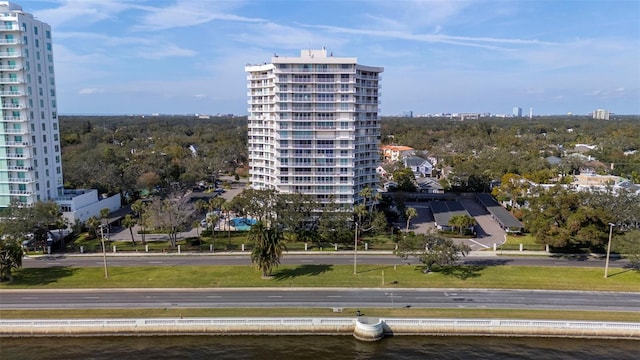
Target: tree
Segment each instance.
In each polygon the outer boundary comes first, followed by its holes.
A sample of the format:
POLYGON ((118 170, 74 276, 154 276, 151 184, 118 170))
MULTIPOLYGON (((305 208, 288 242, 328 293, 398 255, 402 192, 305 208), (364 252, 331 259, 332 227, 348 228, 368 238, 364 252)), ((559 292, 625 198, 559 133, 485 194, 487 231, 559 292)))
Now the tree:
POLYGON ((183 204, 178 200, 171 200, 175 198, 175 196, 171 196, 167 199, 161 200, 158 198, 154 199, 147 210, 156 227, 168 235, 171 247, 175 248, 177 245, 177 238, 179 230, 184 226, 187 218, 187 214, 182 207, 183 204))
POLYGON ((286 246, 282 240, 284 235, 276 228, 268 228, 262 222, 258 222, 250 228, 248 239, 254 243, 254 246, 251 255, 251 260, 255 267, 261 271, 263 279, 269 277, 271 270, 279 264, 283 250, 286 250, 286 246))
POLYGON ((131 206, 132 211, 137 214, 138 218, 138 223, 140 226, 140 232, 141 236, 142 244, 146 244, 146 227, 148 224, 149 219, 149 215, 148 209, 149 203, 141 200, 136 200, 131 206))
POLYGON ((418 214, 416 209, 412 207, 408 207, 410 208, 406 208, 404 214, 407 221, 406 230, 408 233, 410 224, 411 219, 417 217, 418 214))
POLYGON ((22 266, 23 251, 20 242, 16 239, 8 236, 3 239, 0 239, 0 282, 7 281, 12 281, 12 271, 22 266))
POLYGON ((613 243, 615 251, 622 255, 624 257, 628 259, 633 267, 640 270, 640 230, 634 229, 626 232, 624 235, 616 237, 613 243))
POLYGON ((475 225, 476 222, 474 218, 468 215, 455 215, 450 218, 448 225, 454 228, 458 228, 460 234, 462 234, 464 230, 474 225, 475 225))
POLYGON ((135 246, 135 240, 133 232, 133 228, 137 223, 135 218, 131 214, 127 214, 122 220, 122 224, 125 228, 129 229, 132 241, 132 245, 135 246))
POLYGON ((443 266, 452 264, 469 253, 470 249, 466 244, 456 244, 453 240, 434 233, 418 234, 420 235, 408 234, 398 242, 398 249, 395 254, 404 259, 411 257, 415 258, 427 266, 423 272, 427 273, 431 272, 434 266, 443 266))

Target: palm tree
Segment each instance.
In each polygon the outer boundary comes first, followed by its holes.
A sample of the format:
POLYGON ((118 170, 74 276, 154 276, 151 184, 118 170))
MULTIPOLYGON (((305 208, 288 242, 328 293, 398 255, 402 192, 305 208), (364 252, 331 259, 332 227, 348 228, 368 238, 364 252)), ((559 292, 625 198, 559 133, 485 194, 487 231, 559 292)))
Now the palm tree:
POLYGON ((129 229, 132 241, 132 245, 135 246, 135 240, 133 232, 133 228, 137 223, 136 219, 130 214, 127 214, 122 221, 122 224, 125 228, 129 229))
POLYGON ((230 202, 225 200, 220 206, 221 206, 221 211, 223 211, 226 215, 226 219, 225 223, 227 227, 228 231, 228 236, 230 240, 231 235, 230 237, 231 230, 229 225, 230 217, 230 212, 233 208, 233 204, 230 202))
POLYGON ((99 237, 98 230, 97 230, 100 224, 100 222, 94 215, 86 220, 86 225, 89 230, 91 230, 96 238, 99 237))
POLYGON ((418 214, 416 209, 412 207, 408 207, 405 211, 405 218, 407 219, 406 232, 410 231, 409 230, 410 223, 411 219, 417 217, 418 214))
POLYGON ((255 243, 251 254, 251 262, 261 271, 263 279, 269 278, 272 268, 277 266, 280 262, 280 258, 284 249, 286 252, 286 247, 283 241, 283 234, 277 228, 268 228, 260 221, 251 227, 247 238, 255 243))
POLYGON ((136 200, 131 206, 131 210, 137 214, 138 214, 140 229, 142 244, 146 244, 145 227, 148 219, 148 215, 147 211, 148 205, 141 200, 136 200))

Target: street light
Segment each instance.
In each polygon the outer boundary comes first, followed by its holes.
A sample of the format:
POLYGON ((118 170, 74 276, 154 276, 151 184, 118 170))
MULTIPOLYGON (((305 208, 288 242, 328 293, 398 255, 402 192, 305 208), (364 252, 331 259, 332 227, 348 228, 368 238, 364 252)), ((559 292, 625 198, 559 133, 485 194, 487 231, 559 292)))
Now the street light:
POLYGON ((612 230, 615 225, 616 224, 610 223, 609 224, 610 228, 609 235, 607 250, 605 263, 605 267, 604 278, 606 279, 608 276, 608 269, 610 253, 612 238, 612 230))
POLYGON ((104 233, 104 227, 107 225, 101 224, 100 229, 101 235, 101 239, 103 254, 104 274, 105 278, 108 278, 108 271, 106 253, 106 247, 104 233))
POLYGON ((355 276, 357 273, 357 255, 358 229, 358 222, 355 222, 355 229, 354 248, 354 268, 353 272, 355 276))

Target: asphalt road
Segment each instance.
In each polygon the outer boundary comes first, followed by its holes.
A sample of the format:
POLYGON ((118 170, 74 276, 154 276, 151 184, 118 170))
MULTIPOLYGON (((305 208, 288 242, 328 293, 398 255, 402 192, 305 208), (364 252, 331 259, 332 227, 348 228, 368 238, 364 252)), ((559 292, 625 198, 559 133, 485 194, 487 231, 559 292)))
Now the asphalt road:
MULTIPOLYGON (((312 308, 340 307, 359 308, 470 308, 608 311, 623 311, 640 313, 640 295, 635 293, 558 291, 512 290, 415 289, 288 289, 128 289, 46 290, 4 290, 0 292, 0 309, 64 309, 133 308, 283 308, 293 307, 312 308)), ((640 321, 640 314, 637 319, 628 319, 632 321, 640 321)))
MULTIPOLYGON (((233 255, 186 255, 108 256, 108 266, 171 266, 190 265, 194 266, 211 265, 250 265, 249 253, 233 255)), ((604 267, 604 260, 586 256, 580 257, 535 256, 531 257, 517 256, 479 256, 475 255, 462 259, 462 263, 488 266, 495 265, 534 266, 583 267, 604 267)), ((103 267, 103 260, 101 256, 81 256, 52 255, 23 259, 23 268, 42 268, 59 266, 80 267, 103 267)), ((343 265, 353 264, 353 255, 348 253, 343 255, 284 255, 281 263, 287 265, 309 265, 320 264, 343 265)), ((416 260, 410 261, 402 260, 394 255, 374 255, 358 254, 357 259, 358 264, 381 265, 396 265, 411 263, 416 264, 416 260)), ((627 260, 611 259, 609 266, 613 268, 620 268, 629 265, 627 260)))

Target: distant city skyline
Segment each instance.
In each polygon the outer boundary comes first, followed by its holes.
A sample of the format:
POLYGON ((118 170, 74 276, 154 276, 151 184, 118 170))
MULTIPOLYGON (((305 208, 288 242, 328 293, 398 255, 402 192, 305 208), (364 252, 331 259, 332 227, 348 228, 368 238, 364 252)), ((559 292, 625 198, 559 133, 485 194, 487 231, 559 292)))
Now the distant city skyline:
POLYGON ((568 114, 585 115, 602 108, 616 114, 640 114, 640 25, 638 21, 640 3, 636 1, 378 1, 304 1, 120 0, 106 1, 56 0, 26 0, 13 2, 52 26, 59 114, 247 114, 247 99, 245 65, 268 62, 273 55, 297 56, 299 50, 325 48, 336 56, 354 56, 361 63, 383 66, 381 115, 407 114, 470 113, 511 114, 514 107, 534 110, 534 115, 568 114))

